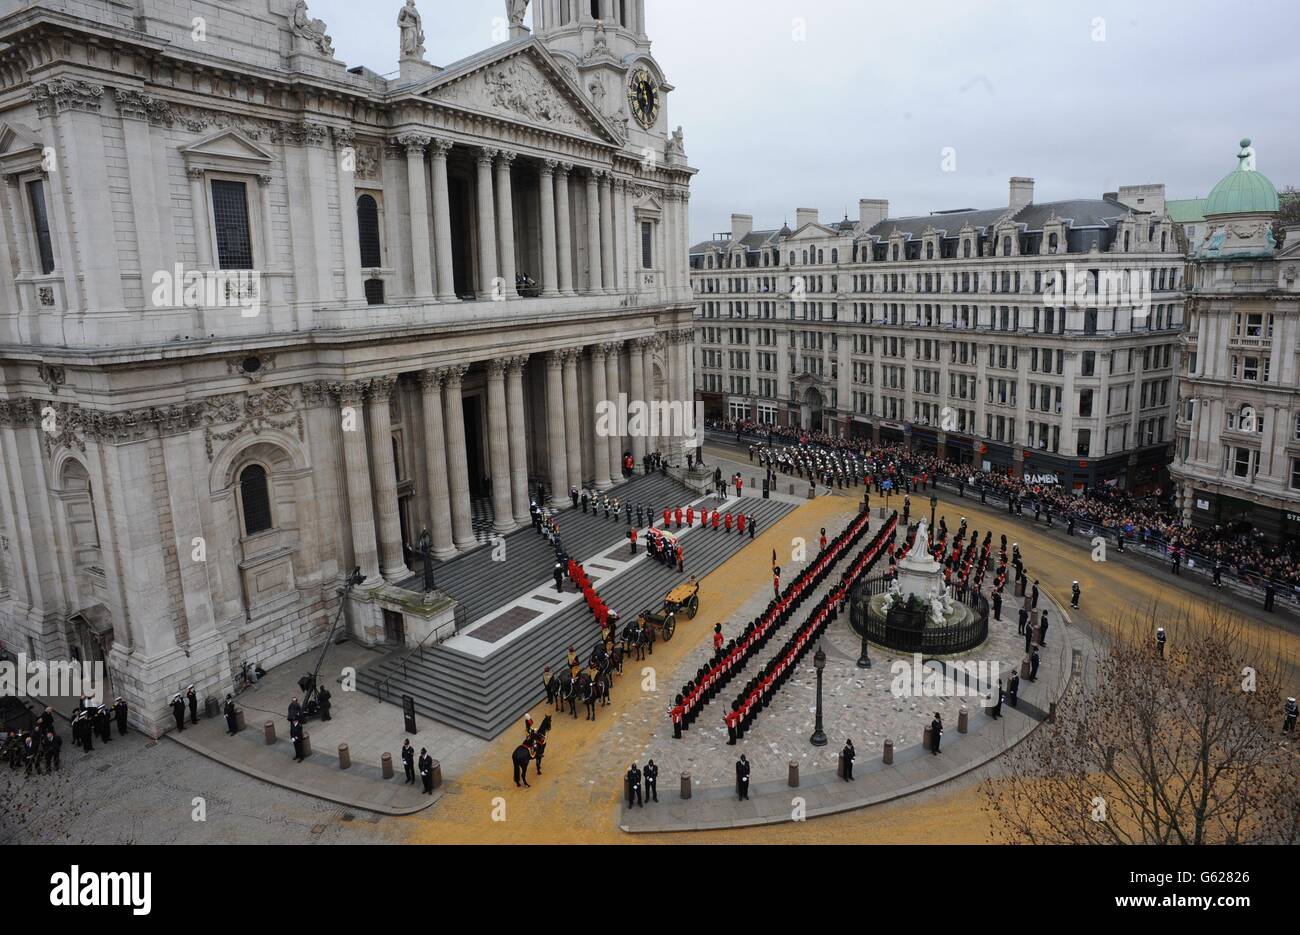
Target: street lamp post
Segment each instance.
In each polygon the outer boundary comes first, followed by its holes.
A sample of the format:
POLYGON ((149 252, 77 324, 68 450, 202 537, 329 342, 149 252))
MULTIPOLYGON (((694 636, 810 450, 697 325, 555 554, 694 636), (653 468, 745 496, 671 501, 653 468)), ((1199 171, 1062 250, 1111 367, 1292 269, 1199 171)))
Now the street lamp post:
POLYGON ((872 664, 868 652, 869 645, 867 633, 867 612, 864 606, 861 618, 861 637, 860 656, 856 664, 858 668, 865 669, 871 668, 872 664))
POLYGON ((932 493, 930 500, 931 510, 931 519, 930 528, 932 531, 935 527, 935 513, 937 505, 937 495, 932 493))
POLYGON ((819 646, 814 656, 814 665, 817 675, 817 689, 815 729, 810 739, 811 745, 819 747, 824 746, 829 742, 823 730, 823 675, 826 659, 823 649, 819 646))

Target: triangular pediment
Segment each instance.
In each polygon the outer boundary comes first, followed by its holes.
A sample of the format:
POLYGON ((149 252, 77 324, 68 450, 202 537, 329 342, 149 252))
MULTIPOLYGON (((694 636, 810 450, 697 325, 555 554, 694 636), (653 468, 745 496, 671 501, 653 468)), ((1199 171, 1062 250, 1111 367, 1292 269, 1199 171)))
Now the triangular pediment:
POLYGON ((7 157, 42 150, 42 143, 34 131, 20 124, 0 122, 0 157, 7 157))
MULTIPOLYGON (((451 108, 523 125, 580 137, 612 145, 621 145, 623 139, 607 116, 600 114, 587 94, 535 38, 520 44, 511 44, 468 59, 440 73, 416 91, 421 97, 451 108)), ((616 99, 605 104, 611 111, 620 105, 616 99)))
POLYGON ((811 221, 798 228, 787 240, 820 240, 829 237, 839 237, 839 232, 820 223, 811 221))
POLYGON ((273 156, 236 129, 223 129, 194 143, 180 148, 181 152, 188 163, 212 162, 234 166, 238 165, 253 166, 265 165, 272 162, 273 156))

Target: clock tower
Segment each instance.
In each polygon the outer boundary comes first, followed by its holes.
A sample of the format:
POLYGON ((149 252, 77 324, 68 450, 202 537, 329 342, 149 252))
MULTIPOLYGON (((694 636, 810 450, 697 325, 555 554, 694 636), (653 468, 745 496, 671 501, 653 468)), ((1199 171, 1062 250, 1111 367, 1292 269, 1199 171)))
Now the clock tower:
POLYGON ((662 153, 669 138, 667 96, 671 90, 650 51, 650 41, 645 31, 645 0, 533 0, 533 30, 588 97, 594 106, 623 132, 628 146, 662 153))

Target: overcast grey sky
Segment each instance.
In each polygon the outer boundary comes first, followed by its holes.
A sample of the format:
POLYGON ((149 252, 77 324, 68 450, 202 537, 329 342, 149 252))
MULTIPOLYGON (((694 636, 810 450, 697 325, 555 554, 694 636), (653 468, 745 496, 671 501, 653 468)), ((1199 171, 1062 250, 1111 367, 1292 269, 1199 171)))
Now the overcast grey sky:
MULTIPOLYGON (((1035 201, 1097 196, 1125 184, 1165 182, 1169 198, 1200 197, 1233 166, 1237 140, 1249 135, 1257 151, 1257 167, 1279 187, 1300 183, 1300 74, 1296 38, 1300 7, 1294 0, 1126 0, 1039 0, 891 2, 868 0, 646 0, 652 51, 676 89, 667 101, 670 125, 683 125, 689 162, 700 170, 691 189, 692 240, 728 229, 730 212, 752 213, 758 228, 793 223, 795 206, 817 207, 823 220, 856 215, 859 197, 889 198, 892 215, 1005 204, 1011 175, 1035 177, 1035 201), (945 147, 955 150, 956 171, 942 171, 945 147)), ((339 58, 386 73, 396 68, 398 0, 311 0, 311 14, 328 22, 339 58)), ((493 18, 503 16, 504 0, 416 0, 424 20, 429 61, 443 65, 492 44, 493 18)))

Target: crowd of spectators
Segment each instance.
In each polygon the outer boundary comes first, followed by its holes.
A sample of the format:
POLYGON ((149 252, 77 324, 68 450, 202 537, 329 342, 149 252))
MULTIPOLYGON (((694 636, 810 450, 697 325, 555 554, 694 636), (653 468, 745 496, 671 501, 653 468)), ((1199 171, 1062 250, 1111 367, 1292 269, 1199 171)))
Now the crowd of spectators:
POLYGON ((988 472, 903 446, 871 444, 868 440, 783 426, 771 426, 749 421, 710 420, 706 425, 715 430, 736 434, 742 442, 793 448, 817 447, 836 450, 863 464, 872 476, 888 473, 899 478, 900 488, 937 479, 972 490, 984 489, 997 498, 1018 498, 1022 508, 1048 513, 1066 524, 1072 517, 1078 525, 1101 527, 1113 534, 1121 531, 1127 540, 1163 549, 1168 555, 1177 552, 1182 560, 1209 566, 1218 563, 1241 578, 1262 585, 1262 579, 1268 579, 1300 592, 1300 556, 1293 542, 1282 545, 1268 542, 1248 521, 1202 529, 1186 524, 1176 512, 1169 497, 1134 497, 1119 488, 1105 485, 1074 491, 1059 486, 1026 484, 1023 478, 996 469, 988 472))

